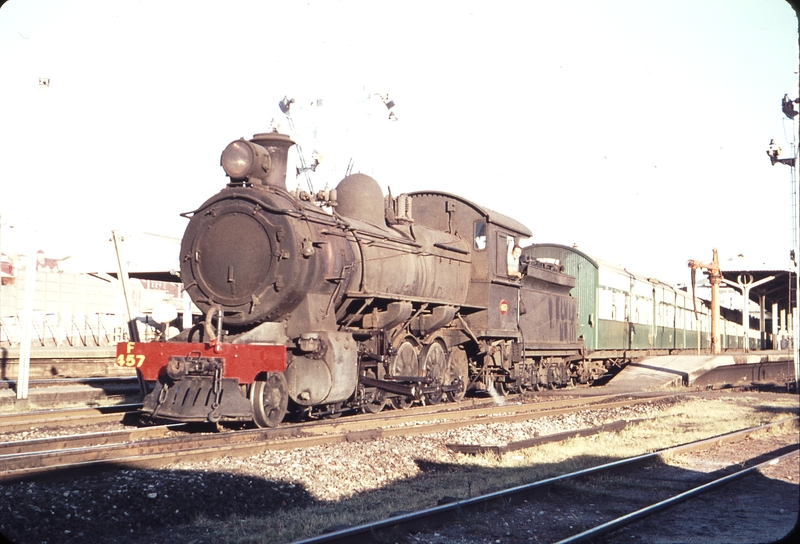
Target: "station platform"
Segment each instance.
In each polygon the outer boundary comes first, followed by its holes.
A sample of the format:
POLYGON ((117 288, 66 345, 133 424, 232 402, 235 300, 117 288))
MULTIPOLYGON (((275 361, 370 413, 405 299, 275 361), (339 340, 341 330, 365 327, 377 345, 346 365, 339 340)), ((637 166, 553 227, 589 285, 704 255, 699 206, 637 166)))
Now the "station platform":
POLYGON ((607 385, 608 389, 638 390, 661 389, 675 387, 707 386, 713 383, 727 383, 733 385, 743 385, 737 382, 775 381, 779 382, 786 379, 795 379, 791 352, 783 351, 762 351, 749 353, 710 355, 678 355, 647 357, 629 364, 616 375, 607 385), (717 375, 716 381, 707 378, 717 375), (785 367, 774 363, 785 363, 785 367))

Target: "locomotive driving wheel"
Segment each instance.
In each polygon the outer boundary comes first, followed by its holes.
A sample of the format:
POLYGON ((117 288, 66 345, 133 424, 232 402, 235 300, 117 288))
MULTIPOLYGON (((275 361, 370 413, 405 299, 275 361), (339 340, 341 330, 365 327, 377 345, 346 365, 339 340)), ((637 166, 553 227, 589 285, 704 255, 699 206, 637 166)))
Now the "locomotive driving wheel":
POLYGON ((392 376, 414 376, 418 375, 419 369, 419 350, 416 342, 412 337, 408 337, 399 342, 397 347, 395 356, 392 363, 392 376))
MULTIPOLYGON (((396 349, 396 353, 392 363, 392 376, 419 376, 419 351, 417 341, 412 337, 406 337, 399 342, 396 349)), ((408 409, 414 402, 415 398, 407 396, 393 397, 392 402, 395 407, 401 409, 408 409)))
POLYGON ((255 381, 251 389, 251 401, 253 406, 254 420, 258 427, 275 427, 282 421, 286 413, 288 404, 288 386, 283 373, 274 372, 267 374, 265 379, 255 381))
POLYGON ((449 374, 449 357, 445 346, 441 341, 437 340, 432 343, 424 347, 420 355, 420 361, 426 377, 430 379, 428 386, 433 386, 437 387, 437 391, 425 394, 426 403, 431 404, 437 404, 444 399, 444 394, 440 388, 444 383, 449 374))
POLYGON ((452 385, 458 384, 461 387, 455 391, 447 392, 447 397, 450 402, 460 402, 464 398, 469 380, 469 365, 466 350, 456 347, 450 353, 448 370, 447 374, 447 384, 452 385))

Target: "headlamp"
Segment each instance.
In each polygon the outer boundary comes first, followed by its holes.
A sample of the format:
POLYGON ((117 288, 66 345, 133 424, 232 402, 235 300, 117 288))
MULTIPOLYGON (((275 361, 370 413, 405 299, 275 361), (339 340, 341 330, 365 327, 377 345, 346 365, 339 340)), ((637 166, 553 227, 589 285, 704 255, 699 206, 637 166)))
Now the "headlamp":
POLYGON ((231 143, 226 147, 221 156, 221 164, 226 174, 234 181, 250 180, 265 180, 271 164, 269 152, 263 147, 243 139, 239 139, 231 143))

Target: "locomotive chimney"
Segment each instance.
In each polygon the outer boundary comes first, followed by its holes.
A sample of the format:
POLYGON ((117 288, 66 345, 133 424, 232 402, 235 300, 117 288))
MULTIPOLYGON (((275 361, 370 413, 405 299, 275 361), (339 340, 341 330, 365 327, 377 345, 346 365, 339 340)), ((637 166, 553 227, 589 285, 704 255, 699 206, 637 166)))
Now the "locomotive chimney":
POLYGON ((265 185, 275 187, 286 190, 286 180, 288 157, 288 149, 296 143, 287 135, 274 132, 262 133, 254 135, 250 141, 265 148, 269 152, 270 160, 270 166, 265 179, 261 182, 265 185))

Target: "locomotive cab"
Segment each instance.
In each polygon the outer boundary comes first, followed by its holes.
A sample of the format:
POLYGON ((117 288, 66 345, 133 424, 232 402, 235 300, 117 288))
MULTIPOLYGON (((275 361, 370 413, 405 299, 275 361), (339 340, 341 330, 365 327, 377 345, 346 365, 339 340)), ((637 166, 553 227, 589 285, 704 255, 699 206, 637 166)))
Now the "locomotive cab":
POLYGON ((529 229, 519 222, 461 198, 443 193, 420 192, 412 193, 415 215, 424 219, 429 227, 450 231, 470 241, 472 268, 468 296, 461 312, 462 319, 474 338, 467 344, 471 359, 480 371, 473 381, 478 389, 493 387, 500 393, 528 388, 564 386, 576 380, 576 366, 572 363, 581 359, 584 344, 577 338, 575 301, 569 293, 576 280, 556 267, 549 267, 532 259, 519 260, 519 243, 532 235, 529 229))
POLYGON ((431 228, 451 232, 469 244, 471 257, 471 269, 469 287, 462 315, 470 329, 479 337, 505 338, 517 335, 518 297, 521 282, 518 278, 509 276, 508 264, 510 251, 523 239, 531 236, 531 232, 519 222, 459 197, 444 193, 418 192, 411 194, 416 220, 431 228))

